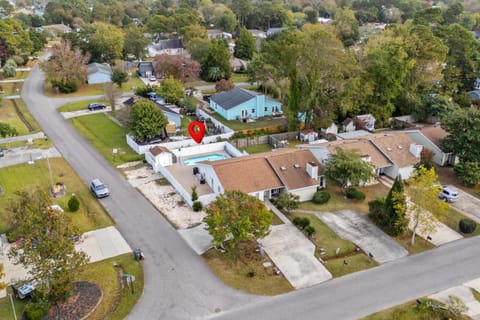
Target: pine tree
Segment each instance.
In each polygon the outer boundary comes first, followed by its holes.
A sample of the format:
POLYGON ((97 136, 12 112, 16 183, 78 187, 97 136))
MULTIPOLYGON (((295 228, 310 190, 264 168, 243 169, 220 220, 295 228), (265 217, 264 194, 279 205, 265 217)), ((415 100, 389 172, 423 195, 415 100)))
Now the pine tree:
POLYGON ((397 176, 387 196, 385 201, 384 220, 385 225, 389 234, 393 236, 397 236, 403 234, 406 230, 408 226, 408 219, 406 215, 406 199, 404 191, 403 182, 401 176, 397 176))

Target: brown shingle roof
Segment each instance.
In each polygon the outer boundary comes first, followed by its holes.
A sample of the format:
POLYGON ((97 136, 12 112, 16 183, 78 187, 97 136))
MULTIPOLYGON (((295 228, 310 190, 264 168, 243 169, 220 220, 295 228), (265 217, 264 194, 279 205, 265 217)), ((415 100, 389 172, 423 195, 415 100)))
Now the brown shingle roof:
POLYGON ((424 127, 420 129, 420 132, 426 137, 433 143, 437 146, 440 147, 440 140, 444 138, 448 135, 448 132, 438 125, 434 125, 436 126, 430 126, 424 127))
POLYGON ((401 132, 402 133, 388 134, 374 134, 367 137, 371 141, 386 155, 397 165, 400 167, 406 167, 418 163, 419 159, 414 156, 410 151, 410 145, 415 143, 405 133, 401 132))
POLYGON ((327 147, 327 148, 331 154, 336 154, 336 148, 340 148, 344 150, 357 150, 362 157, 370 157, 370 163, 376 168, 380 168, 392 165, 391 161, 381 153, 380 149, 379 151, 372 142, 366 139, 348 139, 346 140, 339 140, 321 144, 327 147))
POLYGON ((156 156, 162 153, 170 153, 170 151, 165 147, 160 146, 156 146, 149 149, 150 153, 154 156, 156 156))
POLYGON ((290 190, 315 185, 317 182, 309 177, 305 170, 306 162, 313 162, 318 165, 320 165, 309 150, 302 150, 285 148, 270 152, 262 153, 246 156, 211 162, 203 162, 212 166, 225 190, 239 190, 246 193, 277 188, 285 186, 290 190), (301 166, 297 169, 292 166, 297 163, 301 166), (286 169, 284 172, 280 169, 283 165, 286 169))

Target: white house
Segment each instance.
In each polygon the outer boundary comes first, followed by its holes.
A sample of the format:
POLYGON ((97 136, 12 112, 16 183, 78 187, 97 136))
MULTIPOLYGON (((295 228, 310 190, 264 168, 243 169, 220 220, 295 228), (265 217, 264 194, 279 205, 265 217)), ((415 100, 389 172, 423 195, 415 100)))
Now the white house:
POLYGON ((302 130, 299 135, 299 140, 302 141, 306 142, 310 142, 314 141, 318 139, 318 132, 315 131, 311 129, 305 129, 307 130, 302 130))
POLYGON ((160 146, 156 146, 151 148, 146 152, 145 153, 145 157, 146 161, 150 164, 155 171, 156 172, 158 172, 158 166, 164 166, 164 167, 172 165, 173 161, 173 155, 167 148, 160 146))
POLYGON ((302 150, 285 148, 269 152, 216 161, 207 161, 196 164, 201 175, 205 177, 206 182, 215 194, 221 194, 229 190, 239 190, 256 197, 262 201, 283 192, 288 192, 298 195, 301 201, 311 200, 318 187, 325 187, 325 180, 319 169, 321 165, 309 150, 302 150))
POLYGON ((333 141, 325 143, 302 145, 297 146, 297 148, 310 150, 315 156, 320 163, 325 162, 331 154, 335 154, 338 147, 345 150, 355 150, 359 152, 363 160, 372 164, 377 175, 386 175, 393 179, 399 175, 404 179, 408 179, 411 175, 414 169, 414 165, 420 161, 420 156, 423 146, 414 142, 406 133, 400 132, 399 133, 379 134, 372 134, 350 139, 333 141))
POLYGON ((321 132, 323 132, 325 134, 331 134, 336 135, 338 132, 338 127, 333 121, 330 126, 326 128, 321 128, 321 132))

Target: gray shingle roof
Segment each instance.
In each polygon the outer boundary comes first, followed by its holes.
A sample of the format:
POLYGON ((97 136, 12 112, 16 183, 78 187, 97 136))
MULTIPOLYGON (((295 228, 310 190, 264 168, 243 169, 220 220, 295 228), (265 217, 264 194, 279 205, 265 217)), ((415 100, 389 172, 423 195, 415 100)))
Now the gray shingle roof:
POLYGON ((238 87, 234 87, 232 90, 219 93, 212 96, 210 100, 213 101, 223 108, 223 109, 228 110, 237 106, 238 105, 250 100, 259 94, 238 87))
POLYGON ((88 74, 90 75, 94 73, 101 72, 99 73, 111 74, 112 72, 110 65, 97 63, 92 63, 88 65, 88 74))

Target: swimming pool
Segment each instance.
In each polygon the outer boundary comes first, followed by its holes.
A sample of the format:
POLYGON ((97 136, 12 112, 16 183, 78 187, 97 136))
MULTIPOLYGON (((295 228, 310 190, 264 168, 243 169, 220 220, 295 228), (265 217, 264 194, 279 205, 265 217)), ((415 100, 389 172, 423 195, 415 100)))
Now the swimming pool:
POLYGON ((183 160, 184 165, 190 166, 194 165, 199 162, 206 161, 214 161, 223 160, 229 158, 227 155, 223 154, 207 154, 209 155, 205 155, 193 157, 186 159, 183 160))

